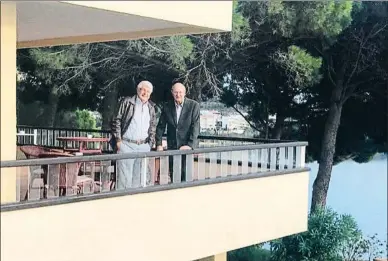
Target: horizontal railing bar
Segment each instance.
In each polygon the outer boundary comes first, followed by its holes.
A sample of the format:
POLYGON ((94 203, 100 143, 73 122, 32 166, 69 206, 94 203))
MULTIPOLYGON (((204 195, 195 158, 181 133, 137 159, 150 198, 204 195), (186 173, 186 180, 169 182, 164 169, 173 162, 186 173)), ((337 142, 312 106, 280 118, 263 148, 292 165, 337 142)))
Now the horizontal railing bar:
MULTIPOLYGON (((214 140, 236 141, 253 142, 278 143, 283 142, 295 142, 295 140, 283 140, 269 139, 249 138, 243 137, 223 136, 203 135, 199 135, 197 139, 214 140)), ((24 125, 17 125, 17 128, 23 128, 38 129, 49 130, 66 131, 85 132, 89 132, 102 133, 108 134, 112 133, 108 130, 85 129, 83 129, 63 128, 49 127, 39 127, 24 125)), ((167 135, 163 135, 164 137, 167 135)))
POLYGON ((53 127, 44 127, 36 126, 20 125, 15 126, 18 128, 41 129, 46 130, 70 131, 74 131, 79 132, 77 131, 84 132, 91 132, 108 133, 109 135, 110 131, 108 130, 88 129, 77 129, 71 128, 53 127))
POLYGON ((261 178, 278 176, 310 171, 310 168, 305 167, 303 168, 298 168, 287 170, 262 172, 252 173, 241 175, 222 177, 218 177, 210 179, 201 180, 189 182, 175 183, 164 185, 160 185, 141 188, 137 188, 115 191, 103 192, 96 194, 90 194, 79 196, 72 196, 49 199, 34 201, 1 204, 1 212, 14 211, 35 208, 52 206, 56 205, 73 203, 94 200, 125 196, 145 193, 149 193, 169 190, 216 184, 237 181, 261 178))
MULTIPOLYGON (((47 145, 36 145, 32 143, 18 143, 17 141, 17 146, 37 146, 49 149, 63 149, 63 146, 55 146, 51 145, 53 146, 47 145)), ((111 154, 113 153, 112 150, 102 150, 102 153, 111 154)))
POLYGON ((149 157, 147 158, 167 156, 181 155, 198 154, 219 152, 240 151, 253 150, 257 149, 270 148, 289 147, 302 146, 307 146, 309 142, 291 142, 289 143, 263 144, 248 145, 230 146, 211 147, 209 148, 202 148, 191 150, 174 150, 162 151, 140 152, 117 154, 100 155, 88 156, 79 156, 58 158, 36 159, 19 160, 1 161, 1 168, 5 168, 27 166, 47 165, 52 164, 61 164, 83 162, 99 161, 116 160, 127 159, 142 158, 149 157))
POLYGON ((297 142, 294 140, 284 140, 270 139, 250 138, 243 137, 223 136, 204 135, 200 135, 199 134, 198 139, 213 140, 233 141, 253 142, 257 142, 274 143, 293 142, 297 142))

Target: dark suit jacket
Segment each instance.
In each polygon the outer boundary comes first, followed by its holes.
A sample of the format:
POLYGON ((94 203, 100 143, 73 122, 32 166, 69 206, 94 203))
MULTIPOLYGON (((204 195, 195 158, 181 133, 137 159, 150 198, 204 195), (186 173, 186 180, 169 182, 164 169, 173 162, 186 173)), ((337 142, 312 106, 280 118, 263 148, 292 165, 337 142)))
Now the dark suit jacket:
POLYGON ((198 147, 198 137, 200 130, 200 108, 199 103, 195 101, 188 98, 185 98, 179 121, 177 123, 177 117, 175 103, 174 101, 170 101, 165 104, 162 109, 160 118, 157 126, 156 133, 156 146, 162 145, 162 137, 165 131, 167 125, 167 141, 168 149, 178 149, 182 146, 187 145, 194 149, 198 147))

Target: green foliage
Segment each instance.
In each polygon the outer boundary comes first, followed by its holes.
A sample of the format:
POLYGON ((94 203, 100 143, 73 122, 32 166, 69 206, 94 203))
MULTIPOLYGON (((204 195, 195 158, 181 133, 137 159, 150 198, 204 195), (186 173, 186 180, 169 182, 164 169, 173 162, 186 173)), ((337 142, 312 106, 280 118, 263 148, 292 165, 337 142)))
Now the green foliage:
POLYGON ((314 57, 305 50, 293 45, 288 47, 287 52, 283 52, 279 50, 275 52, 272 58, 274 62, 280 69, 284 70, 287 77, 287 81, 290 85, 299 87, 300 88, 311 86, 320 82, 322 76, 320 73, 320 68, 322 64, 322 57, 314 57))
MULTIPOLYGON (((166 69, 169 68, 174 69, 180 71, 187 69, 186 64, 186 59, 191 59, 193 50, 193 44, 190 39, 186 36, 172 36, 170 37, 165 37, 146 39, 139 40, 133 41, 126 41, 128 56, 132 52, 136 52, 146 58, 149 58, 151 62, 153 58, 164 63, 166 69)), ((121 50, 125 52, 125 49, 121 50)))
POLYGON ((345 244, 353 240, 361 237, 361 233, 354 219, 348 215, 340 215, 330 209, 318 209, 310 215, 308 223, 308 232, 290 236, 271 242, 271 252, 272 250, 274 260, 281 261, 299 261, 303 260, 316 261, 337 261, 341 260, 340 252, 345 244))
MULTIPOLYGON (((236 109, 243 108, 248 112, 247 118, 255 129, 260 130, 263 134, 267 132, 266 127, 274 128, 275 124, 269 119, 269 114, 275 114, 280 115, 278 119, 284 119, 293 115, 293 111, 295 106, 294 98, 300 96, 305 92, 305 88, 310 87, 320 82, 322 78, 321 70, 322 58, 313 56, 304 49, 294 45, 290 45, 285 52, 280 46, 272 53, 266 54, 268 60, 258 64, 247 73, 243 73, 242 80, 230 77, 222 95, 221 100, 228 106, 236 109)), ((275 130, 272 138, 281 138, 276 136, 275 130)))
POLYGON ((96 120, 93 116, 90 111, 86 110, 80 110, 78 109, 74 111, 63 111, 59 113, 59 117, 56 122, 55 126, 61 128, 87 129, 97 129, 96 124, 96 120))
POLYGON ((231 251, 227 253, 227 260, 230 261, 270 261, 271 254, 269 250, 265 249, 262 248, 262 245, 255 245, 247 247, 231 251))
POLYGON ((57 119, 55 123, 55 126, 59 128, 70 128, 77 129, 78 127, 76 118, 75 113, 74 111, 61 111, 57 113, 57 119))
POLYGON ((75 49, 73 45, 69 48, 58 47, 36 48, 30 49, 30 55, 32 59, 34 59, 37 65, 43 67, 47 66, 52 69, 56 69, 61 70, 65 69, 69 65, 74 65, 78 60, 74 52, 75 49))
POLYGON ((374 258, 385 257, 388 253, 388 246, 386 241, 382 241, 379 239, 377 234, 373 234, 375 235, 365 237, 363 236, 359 236, 349 237, 344 244, 341 249, 341 254, 342 260, 348 261, 369 260, 374 260, 374 258))
POLYGON ((247 247, 228 252, 228 261, 264 261, 268 260, 275 261, 347 261, 370 260, 379 257, 383 257, 387 254, 388 246, 386 241, 379 240, 377 234, 365 237, 362 233, 353 217, 349 215, 341 215, 331 209, 319 208, 313 213, 309 215, 308 226, 308 231, 303 233, 293 235, 269 242, 270 244, 270 250, 263 249, 261 244, 247 247))
POLYGON ((311 33, 327 37, 332 38, 340 34, 344 28, 350 25, 352 19, 351 16, 353 4, 351 1, 346 1, 304 2, 268 1, 268 13, 270 22, 273 27, 273 33, 289 38, 292 37, 297 37, 302 34, 311 33))
MULTIPOLYGON (((351 21, 352 2, 288 2, 274 1, 258 2, 240 2, 239 9, 249 23, 251 33, 250 42, 246 44, 247 47, 235 52, 232 58, 236 69, 226 78, 226 82, 221 99, 225 104, 241 111, 249 112, 247 118, 255 129, 260 130, 263 138, 268 137, 268 132, 272 132, 272 138, 283 138, 282 133, 295 133, 292 126, 288 131, 284 130, 285 119, 295 118, 296 114, 300 112, 298 99, 307 100, 305 87, 311 87, 319 83, 323 77, 322 68, 323 60, 317 52, 313 53, 309 48, 305 48, 306 43, 317 41, 322 42, 321 38, 330 40, 348 26, 351 21), (269 119, 270 115, 276 115, 276 122, 269 119), (333 19, 334 15, 339 19, 333 19)), ((287 139, 293 137, 283 137, 287 139)))
POLYGON ((82 82, 86 84, 90 81, 90 77, 88 74, 85 66, 88 62, 88 57, 87 53, 88 49, 88 45, 73 45, 71 46, 63 46, 26 49, 27 55, 23 52, 20 52, 19 65, 24 72, 28 73, 30 77, 33 77, 36 86, 50 89, 55 87, 62 94, 67 94, 71 93, 71 84, 82 82))
POLYGON ((92 114, 88 111, 86 110, 76 110, 75 113, 76 124, 79 129, 95 129, 96 127, 96 121, 92 114))
MULTIPOLYGON (((380 24, 382 28, 388 12, 386 3, 341 1, 309 2, 265 1, 233 1, 233 29, 231 33, 224 33, 152 38, 133 41, 122 41, 18 50, 18 70, 23 75, 23 79, 18 78, 18 101, 18 121, 47 124, 45 112, 58 111, 56 126, 60 125, 61 111, 73 111, 79 109, 98 110, 103 114, 105 125, 109 120, 109 113, 103 113, 114 108, 119 97, 134 92, 137 82, 146 78, 155 84, 152 99, 158 103, 170 97, 169 89, 173 80, 179 79, 187 85, 191 97, 198 99, 218 98, 222 95, 223 101, 234 110, 248 112, 247 118, 255 129, 261 130, 261 137, 268 137, 268 132, 274 132, 276 122, 283 131, 281 138, 309 140, 308 159, 318 159, 327 111, 333 84, 338 79, 351 74, 352 65, 356 65, 359 41, 380 24), (343 64, 347 66, 345 75, 340 75, 343 64), (275 115, 281 120, 275 122, 268 117, 275 115), (115 94, 109 98, 110 90, 115 94)), ((377 152, 383 150, 386 143, 386 93, 381 92, 381 83, 371 81, 359 86, 364 88, 372 86, 380 90, 378 94, 355 92, 360 97, 358 101, 348 100, 349 106, 345 106, 338 135, 335 162, 350 158, 360 162, 366 162, 377 152)), ((351 83, 378 78, 380 74, 387 78, 387 33, 381 30, 362 51, 361 67, 356 70, 351 83)), ((69 112, 67 123, 62 125, 71 126, 75 116, 69 112)))
POLYGON ((249 41, 250 29, 249 25, 249 21, 243 16, 240 10, 239 3, 238 1, 233 1, 233 13, 232 28, 231 37, 232 43, 240 45, 243 45, 249 41))
POLYGON ((22 103, 18 98, 17 103, 17 124, 20 125, 41 126, 46 126, 46 124, 47 120, 44 118, 44 114, 45 106, 43 106, 41 102, 37 101, 30 103, 26 104, 22 103))

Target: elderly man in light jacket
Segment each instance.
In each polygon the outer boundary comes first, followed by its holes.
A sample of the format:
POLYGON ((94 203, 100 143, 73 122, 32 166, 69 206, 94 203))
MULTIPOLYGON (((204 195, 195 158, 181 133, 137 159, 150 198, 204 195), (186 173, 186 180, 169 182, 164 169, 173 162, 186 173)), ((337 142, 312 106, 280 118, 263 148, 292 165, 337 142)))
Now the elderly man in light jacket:
MULTIPOLYGON (((130 97, 126 97, 121 101, 113 119, 111 128, 112 136, 112 148, 119 154, 135 152, 149 152, 155 143, 156 121, 155 104, 149 100, 153 90, 153 85, 148 81, 141 81, 137 87, 137 95, 130 97)), ((141 177, 142 169, 142 159, 126 159, 117 161, 116 189, 120 189, 140 187, 142 183, 141 177)))

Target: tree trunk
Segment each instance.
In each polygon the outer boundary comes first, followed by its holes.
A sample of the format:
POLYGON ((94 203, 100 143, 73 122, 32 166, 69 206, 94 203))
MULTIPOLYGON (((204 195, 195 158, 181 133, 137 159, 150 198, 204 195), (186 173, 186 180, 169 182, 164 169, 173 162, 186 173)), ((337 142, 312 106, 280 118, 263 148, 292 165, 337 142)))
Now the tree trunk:
POLYGON ((196 85, 192 87, 187 95, 190 98, 196 101, 200 102, 201 98, 201 94, 202 88, 200 84, 196 84, 196 85))
POLYGON ((276 116, 276 122, 273 131, 273 139, 280 140, 282 135, 283 127, 285 119, 285 118, 282 113, 278 112, 276 116))
POLYGON ((110 122, 112 118, 114 115, 118 100, 118 88, 117 86, 113 86, 107 90, 103 101, 102 122, 102 129, 105 130, 109 130, 110 128, 110 122))
POLYGON ((59 96, 58 89, 55 87, 53 87, 50 92, 49 97, 47 108, 45 113, 46 125, 49 127, 54 127, 59 100, 59 96))
POLYGON ((269 120, 270 122, 269 117, 269 109, 268 111, 269 105, 269 100, 266 107, 266 119, 265 134, 265 139, 268 140, 269 138, 269 120))
POLYGON ((313 185, 312 199, 311 208, 311 212, 315 211, 319 206, 326 206, 326 200, 330 182, 334 156, 335 152, 337 131, 339 127, 341 118, 343 103, 341 100, 342 84, 340 84, 333 90, 332 94, 332 98, 327 119, 326 120, 325 127, 322 140, 319 161, 319 166, 318 173, 313 185))

